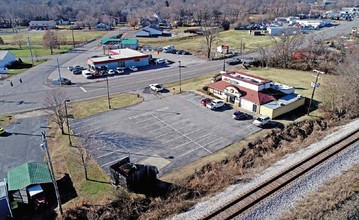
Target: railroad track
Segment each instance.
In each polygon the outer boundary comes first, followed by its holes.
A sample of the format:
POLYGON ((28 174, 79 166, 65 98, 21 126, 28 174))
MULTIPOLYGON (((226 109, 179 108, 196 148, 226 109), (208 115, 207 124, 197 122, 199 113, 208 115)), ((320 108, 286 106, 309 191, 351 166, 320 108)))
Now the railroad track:
POLYGON ((237 198, 213 211, 208 215, 202 218, 203 220, 212 219, 216 219, 220 220, 227 219, 232 219, 242 214, 272 195, 278 192, 291 183, 299 179, 314 168, 328 160, 352 144, 359 140, 359 129, 357 129, 342 138, 326 146, 321 150, 301 161, 293 165, 284 171, 244 193, 238 196, 237 198))

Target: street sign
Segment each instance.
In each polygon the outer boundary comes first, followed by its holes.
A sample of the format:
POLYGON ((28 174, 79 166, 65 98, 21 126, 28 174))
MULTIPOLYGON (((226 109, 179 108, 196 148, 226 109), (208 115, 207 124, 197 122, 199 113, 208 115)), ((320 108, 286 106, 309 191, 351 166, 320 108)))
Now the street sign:
POLYGON ((311 87, 313 88, 316 87, 314 88, 319 88, 320 87, 320 83, 316 83, 312 81, 311 83, 311 87))

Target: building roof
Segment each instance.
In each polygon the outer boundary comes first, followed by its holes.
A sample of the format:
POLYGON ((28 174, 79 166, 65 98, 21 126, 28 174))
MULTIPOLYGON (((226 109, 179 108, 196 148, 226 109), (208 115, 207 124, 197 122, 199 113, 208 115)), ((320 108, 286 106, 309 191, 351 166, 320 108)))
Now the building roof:
POLYGON ((137 44, 138 43, 138 39, 136 38, 127 38, 129 39, 124 38, 123 40, 122 38, 122 44, 125 44, 123 45, 128 44, 137 44))
POLYGON ((242 94, 241 98, 242 98, 258 105, 261 105, 269 102, 275 100, 275 99, 273 96, 260 92, 246 88, 239 86, 223 81, 218 81, 218 82, 207 84, 208 87, 213 88, 219 90, 223 92, 226 87, 230 86, 235 87, 239 89, 241 94, 242 94))
POLYGON ((271 82, 272 81, 264 78, 259 77, 249 74, 241 72, 228 72, 221 75, 226 76, 229 78, 230 78, 241 81, 256 85, 260 85, 271 82))
POLYGON ((289 94, 278 99, 278 100, 267 103, 262 106, 264 106, 271 109, 275 109, 279 108, 284 105, 287 105, 296 101, 302 97, 294 93, 293 94, 289 94))
POLYGON ((123 40, 120 38, 105 38, 101 40, 101 44, 106 44, 112 42, 118 42, 119 43, 123 40))
POLYGON ((22 189, 30 185, 35 184, 47 183, 52 182, 52 179, 48 165, 44 162, 29 162, 21 165, 9 171, 8 172, 8 185, 9 191, 22 189))
POLYGON ((87 58, 94 64, 98 64, 103 63, 114 62, 124 60, 126 60, 138 58, 144 58, 149 57, 149 55, 142 53, 138 51, 127 48, 125 48, 123 49, 109 50, 110 56, 106 56, 91 58, 87 58))
POLYGON ((0 60, 2 60, 9 54, 13 54, 11 52, 7 51, 0 51, 0 60))

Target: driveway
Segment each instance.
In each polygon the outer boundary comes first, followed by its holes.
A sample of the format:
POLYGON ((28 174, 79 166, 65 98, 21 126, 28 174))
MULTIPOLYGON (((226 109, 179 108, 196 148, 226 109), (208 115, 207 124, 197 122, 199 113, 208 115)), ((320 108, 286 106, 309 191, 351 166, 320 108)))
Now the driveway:
POLYGON ((197 160, 202 157, 212 154, 234 142, 260 130, 260 129, 252 125, 252 120, 237 121, 233 120, 231 116, 234 110, 229 108, 225 110, 217 111, 212 111, 200 105, 200 101, 203 97, 199 95, 191 93, 183 93, 179 95, 172 95, 167 93, 166 95, 158 95, 154 98, 134 106, 115 110, 86 118, 74 120, 69 123, 76 135, 82 135, 90 137, 91 143, 88 147, 92 155, 103 169, 108 173, 110 164, 111 165, 123 157, 129 155, 132 162, 154 165, 160 170, 159 176, 197 160))
POLYGON ((6 133, 0 136, 0 178, 7 177, 7 171, 27 162, 40 162, 44 161, 44 152, 42 151, 40 146, 41 142, 41 132, 46 130, 48 123, 48 117, 43 115, 30 115, 24 114, 20 116, 13 122, 5 128, 6 133))

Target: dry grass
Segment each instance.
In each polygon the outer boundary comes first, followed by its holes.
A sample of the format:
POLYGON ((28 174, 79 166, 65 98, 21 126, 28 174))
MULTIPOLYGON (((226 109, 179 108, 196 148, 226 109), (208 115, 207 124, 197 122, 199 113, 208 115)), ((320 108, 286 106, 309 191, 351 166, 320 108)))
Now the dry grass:
POLYGON ((355 164, 353 168, 348 171, 340 176, 335 178, 317 191, 312 193, 305 199, 299 202, 296 207, 292 209, 281 218, 284 219, 347 219, 347 213, 340 213, 338 217, 338 215, 330 217, 332 211, 340 208, 344 203, 345 205, 346 200, 350 200, 350 196, 359 195, 359 164, 355 164))
MULTIPOLYGON (((100 98, 92 99, 74 103, 69 103, 70 114, 73 114, 74 118, 80 118, 85 117, 99 113, 105 112, 110 110, 108 107, 108 101, 107 97, 102 97, 100 98)), ((118 94, 114 95, 110 95, 110 101, 112 109, 115 109, 133 105, 139 103, 143 101, 143 98, 138 96, 137 94, 118 94)))
POLYGON ((10 115, 0 115, 0 127, 4 128, 10 124, 11 122, 11 121, 15 120, 14 116, 10 115))
MULTIPOLYGON (((195 91, 200 90, 204 87, 203 86, 211 82, 212 77, 216 74, 218 73, 216 72, 212 72, 214 73, 209 73, 195 78, 183 80, 181 82, 181 90, 184 91, 195 91)), ((164 87, 168 89, 169 91, 177 93, 179 92, 179 83, 178 81, 176 82, 164 84, 164 87), (172 89, 174 88, 175 90, 172 89)))

